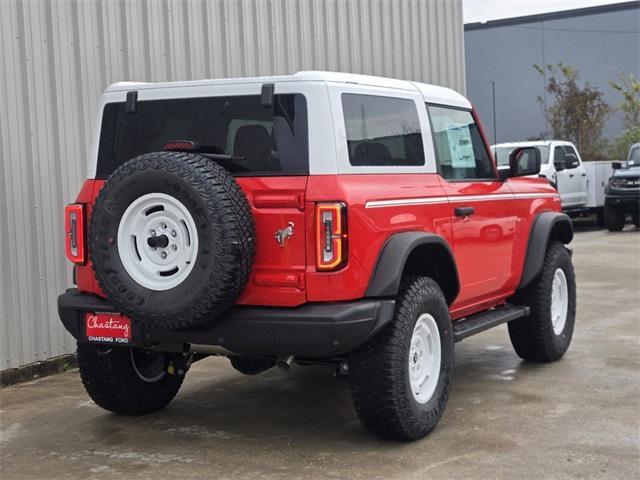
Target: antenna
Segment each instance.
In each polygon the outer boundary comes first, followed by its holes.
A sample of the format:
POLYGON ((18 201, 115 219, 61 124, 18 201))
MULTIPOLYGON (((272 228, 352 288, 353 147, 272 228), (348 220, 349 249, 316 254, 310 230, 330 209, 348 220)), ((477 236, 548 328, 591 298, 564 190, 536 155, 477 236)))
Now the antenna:
POLYGON ((496 118, 496 107, 495 86, 495 81, 492 81, 492 95, 493 117, 493 127, 494 145, 498 144, 497 143, 497 139, 496 118))

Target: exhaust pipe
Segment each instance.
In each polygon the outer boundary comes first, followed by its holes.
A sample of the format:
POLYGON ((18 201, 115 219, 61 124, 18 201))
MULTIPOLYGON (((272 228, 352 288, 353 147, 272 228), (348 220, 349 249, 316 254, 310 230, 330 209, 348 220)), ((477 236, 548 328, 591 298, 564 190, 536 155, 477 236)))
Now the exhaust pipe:
POLYGON ((293 363, 294 358, 293 354, 285 357, 279 357, 275 364, 280 370, 284 371, 288 371, 293 363))

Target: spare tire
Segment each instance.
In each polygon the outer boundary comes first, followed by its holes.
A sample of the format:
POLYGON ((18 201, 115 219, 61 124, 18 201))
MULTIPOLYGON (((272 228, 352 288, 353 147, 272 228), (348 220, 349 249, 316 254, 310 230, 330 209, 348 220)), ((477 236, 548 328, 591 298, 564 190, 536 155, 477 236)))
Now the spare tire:
POLYGON ((170 330, 200 325, 215 319, 234 303, 246 285, 255 255, 255 224, 248 201, 234 178, 220 165, 200 155, 182 152, 159 152, 141 155, 128 161, 112 173, 102 188, 93 208, 89 231, 90 256, 97 281, 110 303, 121 312, 144 325, 155 329, 170 330))

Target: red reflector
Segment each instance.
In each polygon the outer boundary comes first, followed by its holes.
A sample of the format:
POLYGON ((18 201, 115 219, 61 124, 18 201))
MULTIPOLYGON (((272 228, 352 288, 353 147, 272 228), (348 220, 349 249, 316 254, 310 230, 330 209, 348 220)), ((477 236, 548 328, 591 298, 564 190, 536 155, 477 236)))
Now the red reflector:
POLYGON ((303 273, 280 272, 256 272, 254 275, 254 283, 257 285, 273 287, 291 287, 299 289, 304 289, 306 285, 304 281, 305 277, 303 273))
POLYGON ((74 263, 79 264, 86 264, 86 251, 85 244, 86 240, 85 229, 85 209, 83 204, 72 204, 65 207, 65 248, 67 257, 74 263))
POLYGON ((168 142, 163 145, 163 150, 166 151, 185 151, 183 150, 192 151, 197 150, 199 146, 196 142, 190 141, 185 141, 182 140, 178 141, 172 141, 168 142))
POLYGON ((132 337, 131 326, 131 320, 117 313, 85 313, 85 330, 88 341, 116 343, 129 343, 132 337))

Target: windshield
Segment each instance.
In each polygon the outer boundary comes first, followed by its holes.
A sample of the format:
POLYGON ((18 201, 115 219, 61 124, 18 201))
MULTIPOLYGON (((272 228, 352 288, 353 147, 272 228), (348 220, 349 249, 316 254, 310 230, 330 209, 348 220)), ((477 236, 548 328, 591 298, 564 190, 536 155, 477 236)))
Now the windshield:
MULTIPOLYGON (((495 147, 493 148, 497 163, 497 167, 509 167, 509 154, 517 147, 495 147)), ((549 159, 549 147, 544 145, 538 145, 534 147, 537 148, 540 153, 541 159, 541 164, 547 164, 549 159)))
POLYGON ((639 146, 632 148, 629 153, 628 161, 627 162, 627 166, 640 166, 640 146, 639 146))
POLYGON ((137 102, 136 114, 125 113, 125 102, 107 104, 104 108, 98 156, 96 178, 106 178, 119 166, 128 160, 141 154, 163 150, 163 144, 174 141, 192 141, 202 146, 202 150, 211 153, 233 156, 220 161, 227 170, 236 175, 255 175, 260 174, 275 175, 308 174, 308 133, 306 100, 302 94, 275 95, 273 108, 262 106, 260 95, 170 99, 137 102))

